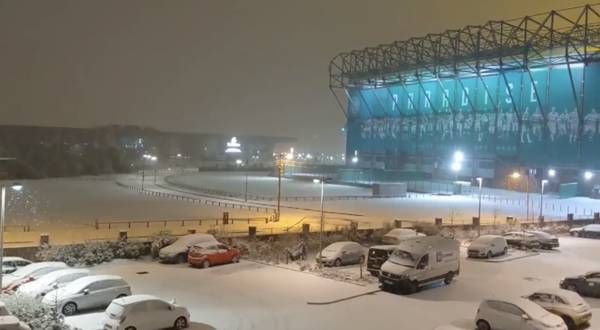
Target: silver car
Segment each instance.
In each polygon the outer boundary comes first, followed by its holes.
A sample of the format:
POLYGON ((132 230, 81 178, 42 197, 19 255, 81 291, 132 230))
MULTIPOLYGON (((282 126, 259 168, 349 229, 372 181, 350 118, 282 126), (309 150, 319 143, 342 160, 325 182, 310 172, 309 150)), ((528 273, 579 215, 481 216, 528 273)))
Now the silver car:
POLYGON ((361 264, 365 262, 365 257, 363 248, 359 243, 348 241, 341 242, 337 242, 329 245, 317 257, 317 263, 321 262, 324 265, 333 266, 337 267, 348 264, 361 264))
POLYGON ((107 275, 94 275, 80 278, 72 282, 61 288, 48 292, 42 300, 43 303, 59 309, 66 316, 72 315, 81 310, 103 307, 107 306, 115 299, 131 295, 131 290, 129 285, 119 276, 107 275))

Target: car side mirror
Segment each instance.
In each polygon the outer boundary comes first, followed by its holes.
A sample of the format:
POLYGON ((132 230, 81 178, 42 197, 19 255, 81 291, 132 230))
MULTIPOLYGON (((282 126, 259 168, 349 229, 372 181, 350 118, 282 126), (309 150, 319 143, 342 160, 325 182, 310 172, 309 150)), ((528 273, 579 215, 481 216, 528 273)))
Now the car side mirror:
POLYGON ((523 320, 530 320, 530 317, 526 314, 522 314, 521 316, 523 320))
POLYGON ((174 307, 170 305, 169 305, 168 309, 171 311, 174 310, 174 307))
POLYGON ((342 251, 342 254, 347 254, 347 251, 342 251))
POLYGON ((86 295, 88 295, 90 291, 90 290, 86 288, 86 289, 83 290, 83 294, 86 295))

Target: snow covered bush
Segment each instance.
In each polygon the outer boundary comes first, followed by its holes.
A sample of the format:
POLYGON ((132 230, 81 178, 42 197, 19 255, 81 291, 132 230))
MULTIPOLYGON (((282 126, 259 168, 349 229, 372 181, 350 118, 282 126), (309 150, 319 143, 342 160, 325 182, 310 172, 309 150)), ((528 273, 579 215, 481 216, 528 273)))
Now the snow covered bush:
POLYGON ((151 254, 153 258, 158 258, 158 256, 160 249, 173 243, 177 239, 172 234, 170 230, 161 230, 161 231, 154 233, 150 236, 151 246, 151 254))
POLYGON ((5 302, 7 310, 21 321, 29 325, 32 329, 39 330, 68 330, 72 328, 64 324, 63 318, 58 311, 32 298, 16 294, 10 295, 0 295, 0 301, 5 302))
POLYGON ((114 258, 133 259, 137 259, 145 253, 147 248, 140 242, 120 240, 111 242, 89 242, 81 244, 76 244, 61 246, 42 246, 36 254, 37 259, 41 261, 60 261, 64 262, 70 266, 90 266, 99 264, 113 260, 114 258))

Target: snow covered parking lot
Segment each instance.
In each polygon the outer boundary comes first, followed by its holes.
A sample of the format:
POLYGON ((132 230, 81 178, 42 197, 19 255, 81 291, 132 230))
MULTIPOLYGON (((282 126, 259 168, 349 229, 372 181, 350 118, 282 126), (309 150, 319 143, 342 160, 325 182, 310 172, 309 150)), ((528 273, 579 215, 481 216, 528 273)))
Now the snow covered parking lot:
MULTIPOLYGON (((94 267, 93 272, 121 275, 131 284, 134 293, 149 293, 168 299, 175 298, 177 302, 188 307, 192 316, 192 329, 357 329, 373 328, 376 324, 376 329, 474 329, 472 320, 479 302, 485 297, 526 294, 535 289, 548 287, 556 288, 560 279, 565 276, 579 274, 595 269, 600 269, 600 259, 597 252, 600 248, 600 240, 596 240, 561 237, 561 249, 525 258, 497 263, 482 262, 462 259, 460 276, 449 286, 441 285, 410 296, 405 296, 379 292, 327 305, 308 305, 309 301, 325 302, 361 294, 378 289, 376 284, 361 286, 319 277, 313 274, 264 265, 248 261, 205 269, 195 269, 182 265, 168 265, 147 261, 118 261, 94 267), (136 274, 145 270, 148 274, 136 274)), ((67 318, 68 323, 86 330, 96 330, 101 328, 102 311, 67 318)), ((600 329, 600 299, 584 298, 592 307, 594 316, 590 329, 600 329)))

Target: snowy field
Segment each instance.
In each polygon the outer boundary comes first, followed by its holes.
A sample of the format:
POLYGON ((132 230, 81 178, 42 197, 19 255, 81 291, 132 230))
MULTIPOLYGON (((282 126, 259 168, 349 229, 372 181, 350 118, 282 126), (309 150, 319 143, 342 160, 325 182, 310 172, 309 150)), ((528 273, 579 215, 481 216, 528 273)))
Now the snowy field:
MULTIPOLYGON (((417 330, 441 327, 456 329, 474 329, 473 318, 479 303, 484 297, 520 296, 540 288, 556 288, 561 278, 600 268, 600 259, 597 252, 600 248, 600 240, 593 240, 561 237, 561 247, 554 251, 545 251, 529 257, 503 262, 487 262, 483 260, 462 260, 460 276, 449 286, 442 285, 424 290, 416 294, 408 296, 379 292, 327 305, 310 305, 306 302, 326 302, 377 290, 377 284, 362 286, 319 277, 313 274, 258 264, 248 261, 206 269, 195 269, 182 265, 165 265, 148 261, 118 261, 94 267, 96 273, 122 275, 131 285, 134 293, 151 293, 168 299, 173 298, 189 308, 194 322, 191 329, 329 329, 404 329, 417 330), (143 276, 135 273, 141 271, 149 272, 143 276)), ((89 330, 101 329, 102 311, 95 311, 67 318, 68 323, 89 330)), ((593 319, 589 329, 600 329, 600 299, 584 298, 592 307, 593 319)))

